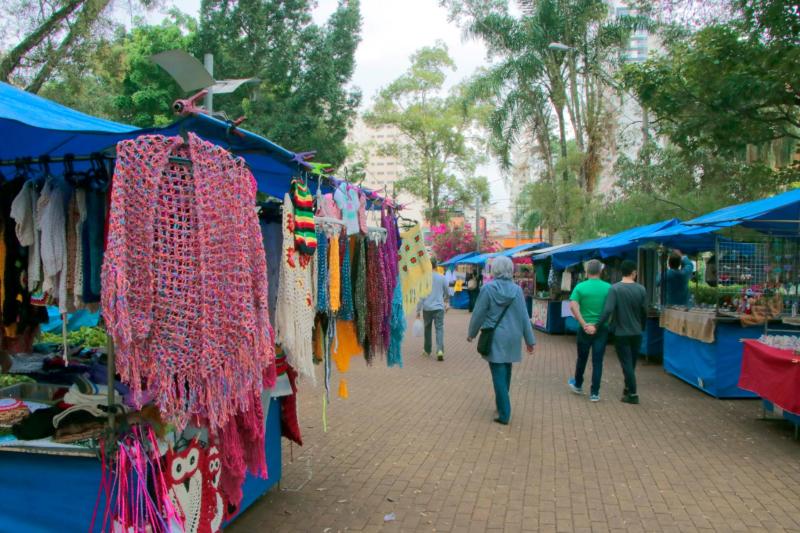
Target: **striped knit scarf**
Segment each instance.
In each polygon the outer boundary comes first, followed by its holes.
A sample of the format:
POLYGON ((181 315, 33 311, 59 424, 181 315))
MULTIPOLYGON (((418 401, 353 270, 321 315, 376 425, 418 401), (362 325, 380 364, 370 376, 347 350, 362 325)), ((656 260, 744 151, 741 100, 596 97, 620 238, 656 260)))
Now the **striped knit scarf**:
POLYGON ((313 208, 313 198, 308 188, 302 181, 296 179, 291 182, 289 192, 294 209, 295 217, 294 235, 295 247, 297 251, 301 254, 309 256, 314 254, 317 246, 313 208))
POLYGON ((212 429, 224 427, 235 414, 249 411, 266 375, 272 375, 270 386, 274 384, 274 336, 269 320, 266 260, 255 205, 256 183, 242 159, 190 133, 188 149, 183 147, 183 138, 148 135, 119 142, 110 209, 108 243, 102 270, 102 310, 117 350, 117 368, 140 408, 144 389, 154 397, 164 418, 183 428, 191 418, 207 419, 212 429), (192 166, 170 163, 170 156, 190 157, 192 166))

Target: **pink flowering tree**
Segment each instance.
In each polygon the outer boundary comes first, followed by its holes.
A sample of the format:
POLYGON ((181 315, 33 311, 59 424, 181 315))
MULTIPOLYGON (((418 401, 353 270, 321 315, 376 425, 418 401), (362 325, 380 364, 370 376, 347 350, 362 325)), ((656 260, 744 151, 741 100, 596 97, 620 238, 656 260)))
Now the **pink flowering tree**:
MULTIPOLYGON (((430 233, 431 239, 431 248, 436 258, 440 261, 445 261, 456 255, 476 250, 476 241, 474 233, 469 225, 454 227, 450 227, 444 223, 431 227, 430 233)), ((484 253, 498 251, 500 247, 499 243, 487 238, 482 238, 479 252, 484 253)))

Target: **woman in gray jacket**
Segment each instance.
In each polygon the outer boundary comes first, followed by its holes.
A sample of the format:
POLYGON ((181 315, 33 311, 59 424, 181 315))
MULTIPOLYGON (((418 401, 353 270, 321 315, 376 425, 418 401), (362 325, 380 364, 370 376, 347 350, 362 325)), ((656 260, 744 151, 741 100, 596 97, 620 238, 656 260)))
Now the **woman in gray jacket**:
POLYGON ((481 288, 470 322, 468 332, 468 342, 472 341, 483 327, 496 327, 489 355, 485 357, 490 367, 495 394, 498 416, 494 422, 506 425, 510 422, 511 408, 509 396, 512 370, 512 363, 521 362, 521 345, 524 338, 528 353, 533 353, 535 339, 531 323, 526 308, 522 289, 513 282, 513 263, 510 258, 501 256, 494 259, 491 266, 492 281, 481 288), (507 311, 497 323, 506 307, 507 311))

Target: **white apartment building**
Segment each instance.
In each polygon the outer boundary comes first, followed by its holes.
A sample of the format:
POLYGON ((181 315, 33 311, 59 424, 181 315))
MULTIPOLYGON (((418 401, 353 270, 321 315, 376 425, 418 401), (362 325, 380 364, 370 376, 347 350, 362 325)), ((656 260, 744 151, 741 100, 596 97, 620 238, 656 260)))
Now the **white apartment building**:
MULTIPOLYGON (((616 142, 612 143, 603 158, 603 168, 598 185, 598 193, 607 194, 611 192, 616 182, 616 177, 613 172, 614 164, 621 153, 634 160, 646 136, 643 127, 647 118, 641 107, 631 94, 609 89, 608 101, 611 105, 610 111, 613 112, 615 129, 614 134, 616 142)), ((643 62, 660 49, 660 43, 657 37, 644 30, 637 30, 631 37, 621 59, 622 63, 636 63, 643 62)), ((623 0, 610 0, 611 16, 618 17, 636 14, 636 10, 630 7, 630 3, 623 0)))
MULTIPOLYGON (((397 202, 404 206, 403 216, 423 222, 424 202, 406 193, 397 190, 396 182, 403 178, 404 168, 398 157, 394 156, 381 154, 380 149, 382 145, 402 142, 403 137, 399 130, 390 126, 374 128, 369 126, 359 117, 348 134, 346 141, 347 145, 354 145, 365 151, 367 163, 365 170, 366 176, 363 183, 365 187, 379 191, 382 196, 384 192, 390 196, 396 196, 397 202)), ((357 162, 348 160, 344 166, 357 162)), ((355 160, 361 159, 358 155, 355 160)))

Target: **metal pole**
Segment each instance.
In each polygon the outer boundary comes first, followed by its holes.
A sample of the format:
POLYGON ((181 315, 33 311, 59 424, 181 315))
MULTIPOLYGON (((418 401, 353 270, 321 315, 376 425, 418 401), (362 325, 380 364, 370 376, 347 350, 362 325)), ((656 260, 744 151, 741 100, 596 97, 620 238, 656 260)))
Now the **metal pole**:
POLYGON ((113 433, 115 425, 115 373, 115 352, 113 340, 110 332, 107 331, 107 388, 107 400, 109 408, 108 417, 108 427, 113 433))
MULTIPOLYGON (((213 54, 207 53, 204 56, 204 66, 208 72, 213 79, 214 73, 214 61, 213 54)), ((213 112, 213 91, 209 89, 204 99, 204 106, 207 112, 210 114, 213 112)))
POLYGON ((476 219, 475 221, 476 233, 476 252, 480 251, 481 238, 480 223, 480 196, 477 194, 476 199, 475 215, 476 219))

